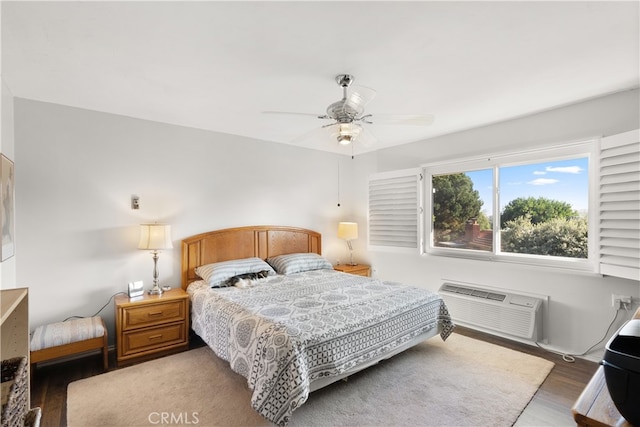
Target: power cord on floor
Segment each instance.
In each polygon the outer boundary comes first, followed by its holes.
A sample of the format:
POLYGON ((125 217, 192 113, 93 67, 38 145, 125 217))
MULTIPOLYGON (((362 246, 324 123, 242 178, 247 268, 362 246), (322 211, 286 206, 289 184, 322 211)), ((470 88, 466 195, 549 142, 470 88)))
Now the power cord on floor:
POLYGON ((117 292, 111 296, 105 305, 97 311, 94 315, 90 316, 76 316, 78 315, 68 317, 62 321, 66 321, 72 319, 77 319, 89 317, 94 317, 96 316, 109 305, 115 296, 122 294, 129 295, 125 292, 117 292))
MULTIPOLYGON (((611 328, 615 323, 622 308, 618 308, 615 312, 615 315, 611 321, 604 335, 600 340, 590 347, 585 351, 579 354, 571 354, 559 352, 545 348, 541 344, 536 341, 535 344, 540 348, 548 352, 556 354, 561 356, 564 361, 568 363, 574 363, 576 357, 584 356, 590 353, 594 348, 600 344, 606 339, 609 334, 611 328)), ((626 312, 628 313, 627 303, 622 303, 626 312)))

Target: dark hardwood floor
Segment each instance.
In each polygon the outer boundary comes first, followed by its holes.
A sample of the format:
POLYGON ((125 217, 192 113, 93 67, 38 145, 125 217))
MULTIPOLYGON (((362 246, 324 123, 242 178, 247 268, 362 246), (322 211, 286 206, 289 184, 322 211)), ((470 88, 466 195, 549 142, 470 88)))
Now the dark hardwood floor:
MULTIPOLYGON (((574 425, 571 415, 571 408, 597 368, 598 364, 578 358, 574 363, 564 362, 560 356, 529 345, 486 334, 458 326, 457 333, 551 360, 555 363, 555 367, 535 395, 516 424, 518 426, 543 426, 574 425)), ((67 385, 74 381, 103 373, 101 355, 97 354, 82 358, 38 367, 32 372, 31 393, 31 406, 42 408, 41 426, 46 427, 66 426, 66 405, 67 385)), ((196 348, 204 345, 198 337, 191 335, 190 348, 196 348)), ((115 355, 110 353, 110 370, 118 369, 115 363, 115 355)))

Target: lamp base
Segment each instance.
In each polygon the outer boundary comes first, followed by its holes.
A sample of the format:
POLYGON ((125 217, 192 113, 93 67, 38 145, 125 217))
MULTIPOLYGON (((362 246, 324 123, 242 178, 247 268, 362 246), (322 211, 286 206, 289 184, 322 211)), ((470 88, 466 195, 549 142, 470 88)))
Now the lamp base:
POLYGON ((353 261, 353 252, 350 247, 350 261, 348 265, 353 266, 359 265, 353 261))
POLYGON ((163 294, 163 290, 158 286, 157 285, 148 291, 149 296, 150 295, 161 295, 163 294))
POLYGON ((159 257, 158 256, 158 252, 159 251, 155 250, 152 253, 154 262, 153 279, 153 285, 151 289, 148 293, 150 295, 161 295, 163 292, 159 285, 158 274, 157 262, 159 257))

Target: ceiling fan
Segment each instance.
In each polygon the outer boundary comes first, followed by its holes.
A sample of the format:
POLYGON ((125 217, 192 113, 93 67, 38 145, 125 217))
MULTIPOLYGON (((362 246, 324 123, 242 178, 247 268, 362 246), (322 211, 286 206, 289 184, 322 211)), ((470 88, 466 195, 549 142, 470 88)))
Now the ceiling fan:
POLYGON ((314 137, 327 135, 342 145, 348 145, 356 141, 366 146, 374 143, 376 139, 362 124, 369 125, 377 124, 386 125, 423 126, 432 125, 434 119, 433 115, 403 115, 381 114, 365 114, 365 107, 375 96, 375 90, 360 86, 356 89, 349 90, 355 78, 349 74, 340 74, 335 77, 336 83, 343 89, 343 98, 327 106, 326 113, 321 115, 315 114, 283 112, 275 111, 265 111, 264 114, 291 114, 313 116, 323 120, 332 120, 332 123, 326 124, 315 130, 298 138, 294 141, 308 140, 314 137))

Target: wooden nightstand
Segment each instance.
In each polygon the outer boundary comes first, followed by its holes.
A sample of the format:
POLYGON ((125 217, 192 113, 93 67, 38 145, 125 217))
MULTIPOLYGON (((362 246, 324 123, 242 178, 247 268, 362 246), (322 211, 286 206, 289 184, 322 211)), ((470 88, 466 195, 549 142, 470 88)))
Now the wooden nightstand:
POLYGON ((160 295, 146 295, 130 299, 127 295, 118 295, 115 299, 117 351, 117 361, 118 365, 149 359, 153 357, 188 349, 189 313, 189 305, 188 296, 184 290, 179 288, 169 290, 160 295))
POLYGON ((334 266, 334 270, 340 271, 346 273, 363 276, 370 277, 371 269, 369 265, 358 264, 354 265, 343 264, 334 266))

